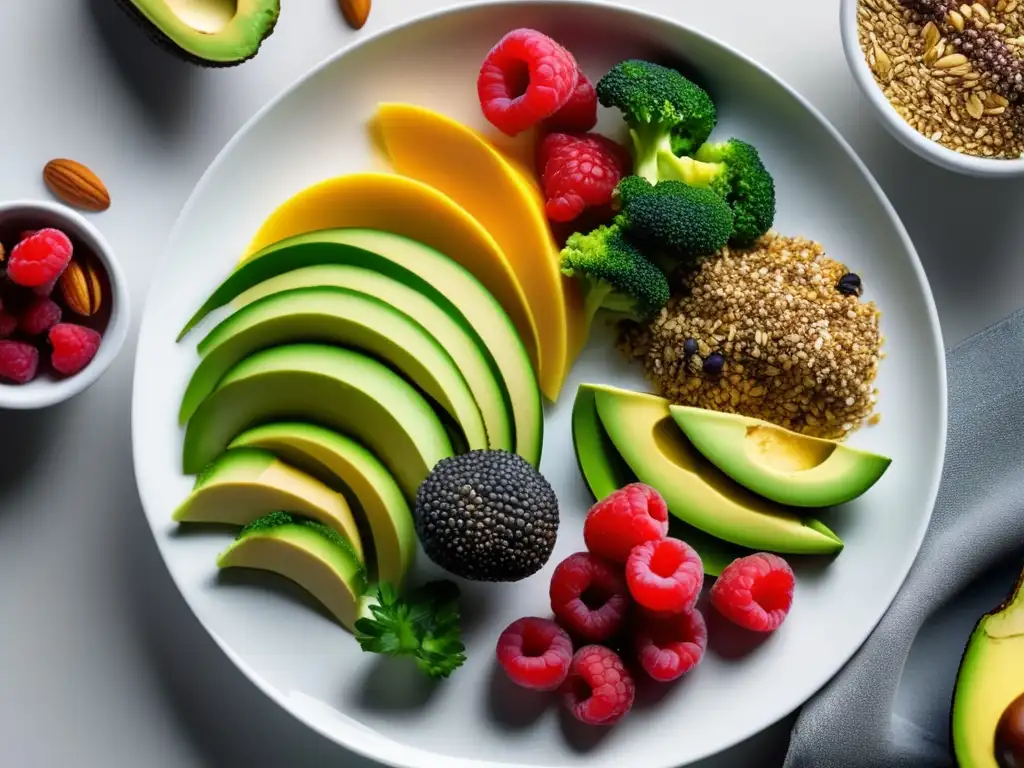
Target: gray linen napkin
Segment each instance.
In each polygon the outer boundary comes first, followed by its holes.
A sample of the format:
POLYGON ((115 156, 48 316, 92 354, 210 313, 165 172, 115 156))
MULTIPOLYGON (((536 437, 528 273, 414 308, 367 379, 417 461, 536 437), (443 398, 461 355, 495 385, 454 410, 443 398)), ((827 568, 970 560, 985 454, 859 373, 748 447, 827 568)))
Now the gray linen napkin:
POLYGON ((844 669, 802 709, 793 731, 784 768, 947 768, 956 764, 945 744, 945 734, 930 734, 892 714, 905 662, 921 626, 933 612, 991 566, 1024 546, 1024 474, 1020 471, 1024 449, 1024 309, 948 351, 949 422, 945 469, 933 517, 921 550, 899 594, 871 636, 844 669))

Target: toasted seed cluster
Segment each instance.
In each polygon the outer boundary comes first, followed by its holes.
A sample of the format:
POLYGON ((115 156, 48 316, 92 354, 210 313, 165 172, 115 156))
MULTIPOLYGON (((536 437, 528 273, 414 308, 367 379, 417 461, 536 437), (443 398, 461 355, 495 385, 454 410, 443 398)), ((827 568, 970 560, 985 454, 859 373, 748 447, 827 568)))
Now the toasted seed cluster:
POLYGON ((417 533, 428 557, 438 565, 457 576, 476 581, 518 581, 540 570, 549 559, 556 541, 559 519, 558 499, 547 480, 523 458, 510 452, 478 450, 441 460, 418 488, 414 514, 417 533))
POLYGON ((880 315, 875 305, 837 288, 848 271, 844 265, 827 257, 821 244, 800 238, 789 238, 770 232, 748 250, 725 250, 700 262, 692 271, 685 273, 666 307, 648 324, 624 323, 620 343, 627 356, 640 359, 657 392, 675 403, 741 414, 766 420, 801 433, 839 440, 866 421, 878 421, 872 413, 877 395, 874 383, 881 354, 880 315), (725 358, 720 373, 715 355, 725 358), (717 365, 704 365, 713 356, 717 365))
POLYGON ((858 0, 858 32, 860 44, 878 86, 901 117, 920 134, 958 153, 993 158, 1015 159, 1024 156, 1024 98, 1024 3, 1017 0, 982 0, 966 4, 955 0, 858 0))

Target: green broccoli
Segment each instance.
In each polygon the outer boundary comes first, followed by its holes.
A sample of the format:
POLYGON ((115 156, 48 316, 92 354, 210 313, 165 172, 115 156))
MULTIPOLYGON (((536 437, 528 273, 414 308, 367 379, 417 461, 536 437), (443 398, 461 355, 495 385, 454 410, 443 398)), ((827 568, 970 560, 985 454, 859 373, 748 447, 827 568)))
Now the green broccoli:
POLYGON ((689 185, 677 180, 661 181, 653 185, 640 176, 630 176, 621 180, 615 193, 621 210, 615 222, 648 253, 656 253, 674 260, 688 261, 696 257, 713 253, 726 245, 733 231, 733 215, 727 203, 718 195, 709 189, 689 185))
POLYGON ((595 86, 601 105, 619 109, 629 126, 634 152, 634 173, 654 183, 658 180, 657 158, 659 150, 679 155, 692 153, 707 140, 716 124, 716 109, 708 93, 676 70, 642 60, 632 59, 616 64, 595 86))
POLYGON ((667 151, 658 152, 658 169, 660 178, 680 180, 697 188, 707 187, 719 194, 731 207, 734 217, 734 230, 731 241, 742 248, 751 245, 773 226, 776 210, 775 187, 773 178, 762 162, 756 149, 747 143, 734 138, 725 142, 703 144, 693 157, 678 157, 667 151))
POLYGON ((585 312, 589 323, 597 312, 601 308, 625 314, 638 321, 648 319, 667 303, 670 293, 668 282, 664 273, 644 256, 629 240, 617 225, 602 225, 588 233, 574 233, 568 239, 561 255, 561 269, 564 274, 581 280, 585 286, 585 312))

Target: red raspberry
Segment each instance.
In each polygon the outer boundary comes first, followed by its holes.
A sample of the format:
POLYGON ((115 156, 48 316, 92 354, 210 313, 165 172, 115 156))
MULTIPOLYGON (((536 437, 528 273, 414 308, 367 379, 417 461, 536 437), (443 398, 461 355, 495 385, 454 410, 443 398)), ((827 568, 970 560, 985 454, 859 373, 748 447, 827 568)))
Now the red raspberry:
POLYGON ((60 321, 62 314, 60 307, 49 298, 38 298, 31 303, 21 314, 19 318, 19 326, 23 333, 33 336, 41 334, 46 332, 60 321))
POLYGON ((699 610, 695 609, 670 616, 660 615, 645 612, 640 619, 634 637, 634 646, 638 661, 652 679, 662 682, 672 681, 693 669, 700 663, 707 646, 707 631, 705 621, 699 610))
POLYGON ((72 243, 64 233, 56 229, 49 228, 41 230, 22 240, 12 249, 7 265, 7 275, 14 283, 26 287, 42 286, 56 280, 68 265, 72 254, 72 243))
POLYGON ((578 82, 578 69, 573 55, 549 37, 535 30, 521 28, 510 31, 490 50, 481 67, 477 82, 478 97, 485 118, 506 135, 515 136, 554 114, 568 102, 578 82))
POLYGON ((625 563, 633 547, 648 541, 663 539, 668 532, 668 512, 666 502, 655 489, 642 483, 632 483, 613 493, 594 505, 588 513, 584 525, 584 540, 589 551, 599 556, 617 563, 625 563))
POLYGON ((18 319, 14 316, 4 311, 0 310, 0 339, 8 338, 14 333, 18 326, 18 319))
POLYGON ((100 345, 101 337, 97 331, 72 323, 59 323, 51 328, 48 337, 53 350, 51 360, 53 366, 60 374, 73 375, 85 368, 95 355, 100 345))
POLYGON ((566 104, 553 115, 545 121, 545 126, 548 130, 575 133, 584 133, 594 128, 597 122, 597 108, 598 102, 595 88, 588 78, 580 71, 578 82, 576 87, 566 104))
POLYGON ((19 384, 24 384, 35 378, 37 372, 39 359, 39 352, 35 346, 27 343, 7 340, 2 340, 0 344, 0 378, 9 380, 19 384))
POLYGON ((564 133, 551 133, 544 138, 539 147, 539 170, 546 203, 545 208, 548 218, 557 222, 566 222, 575 219, 588 207, 599 207, 610 203, 616 186, 628 167, 623 148, 612 140, 598 134, 571 135, 564 133))
POLYGON ((627 585, 634 600, 649 610, 665 613, 676 613, 691 610, 695 605, 703 585, 704 572, 700 555, 690 546, 679 539, 667 538, 660 540, 650 541, 634 547, 627 560, 625 570, 627 585))
POLYGON ((766 553, 757 553, 732 561, 718 578, 712 587, 710 595, 712 605, 729 620, 746 629, 763 632, 774 631, 783 623, 792 605, 795 583, 793 571, 787 562, 777 555, 766 553))
POLYGON ((550 585, 549 594, 552 610, 559 623, 571 633, 588 642, 602 642, 617 634, 623 626, 630 601, 626 585, 620 573, 608 563, 589 553, 581 552, 569 556, 555 568, 550 585))
POLYGON ((600 645, 588 645, 579 649, 573 657, 568 676, 562 685, 561 692, 563 700, 571 713, 581 722, 591 725, 611 725, 622 719, 632 707, 635 699, 635 683, 619 656, 613 651, 600 645))
POLYGON ((499 637, 497 644, 497 659, 512 681, 525 688, 547 691, 557 689, 566 677, 573 657, 573 647, 569 635, 552 620, 526 616, 510 624, 499 637))

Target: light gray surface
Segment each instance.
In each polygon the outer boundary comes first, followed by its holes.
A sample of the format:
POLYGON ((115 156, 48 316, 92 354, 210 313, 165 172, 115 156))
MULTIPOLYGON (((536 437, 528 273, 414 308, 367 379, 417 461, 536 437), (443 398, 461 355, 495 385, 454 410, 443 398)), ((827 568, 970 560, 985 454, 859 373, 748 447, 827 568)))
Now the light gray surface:
MULTIPOLYGON (((36 414, 0 413, 0 660, 0 764, 16 766, 310 766, 339 765, 368 768, 304 729, 270 704, 223 658, 189 613, 166 575, 138 505, 131 467, 128 418, 133 351, 130 345, 99 385, 69 404, 36 414)), ((39 171, 51 157, 69 156, 93 166, 110 186, 112 210, 93 218, 120 254, 140 312, 153 267, 180 207, 208 163, 246 118, 313 64, 353 39, 331 0, 294 0, 287 4, 278 29, 258 58, 238 70, 204 71, 179 63, 151 45, 115 10, 113 0, 0 2, 0 199, 45 195, 39 171)), ((929 272, 949 346, 1022 305, 1024 227, 1016 223, 1024 194, 1022 182, 975 182, 929 167, 899 146, 873 121, 846 68, 839 43, 837 4, 812 0, 788 0, 784 9, 755 0, 704 3, 649 0, 632 4, 675 16, 740 48, 779 74, 825 112, 870 166, 902 216, 929 272)), ((907 674, 931 676, 937 708, 948 697, 959 651, 975 617, 1000 599, 1012 576, 1007 570, 979 586, 928 627, 910 658, 907 674)), ((788 733, 784 724, 702 766, 780 765, 788 733)), ((436 0, 378 0, 365 33, 447 3, 436 0)))

